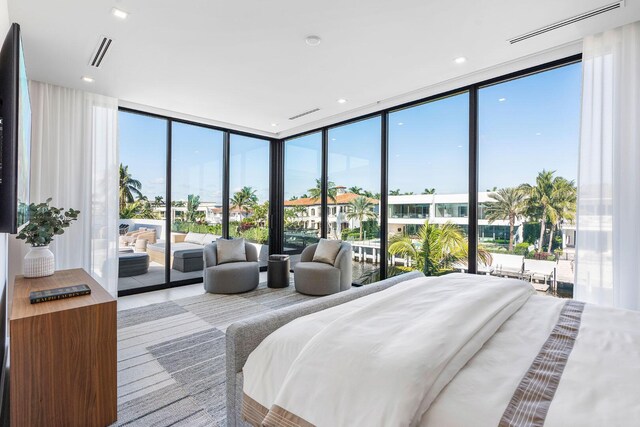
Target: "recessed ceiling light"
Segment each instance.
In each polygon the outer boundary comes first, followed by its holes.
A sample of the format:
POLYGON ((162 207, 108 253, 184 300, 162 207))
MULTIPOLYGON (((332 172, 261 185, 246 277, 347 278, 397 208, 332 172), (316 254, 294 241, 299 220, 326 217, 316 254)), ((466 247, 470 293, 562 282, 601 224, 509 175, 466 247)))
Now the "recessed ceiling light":
POLYGON ((94 81, 94 79, 92 77, 84 76, 83 75, 82 80, 85 82, 89 83, 93 83, 94 81))
POLYGON ((497 101, 502 102, 506 101, 506 98, 502 97, 504 98, 499 98, 499 100, 497 101))
POLYGON ((125 19, 128 17, 128 13, 120 9, 114 7, 111 11, 112 15, 120 19, 125 19))
POLYGON ((276 123, 271 123, 272 128, 273 127, 277 127, 279 125, 276 123))
POLYGON ((339 99, 336 101, 341 104, 343 104, 347 102, 347 100, 343 98, 339 99))
POLYGON ((306 37, 305 41, 307 45, 312 46, 317 46, 321 43, 321 39, 319 36, 313 35, 311 36, 306 37))
POLYGON ((457 64, 462 64, 466 62, 467 61, 466 57, 457 57, 459 58, 455 58, 454 61, 457 64))

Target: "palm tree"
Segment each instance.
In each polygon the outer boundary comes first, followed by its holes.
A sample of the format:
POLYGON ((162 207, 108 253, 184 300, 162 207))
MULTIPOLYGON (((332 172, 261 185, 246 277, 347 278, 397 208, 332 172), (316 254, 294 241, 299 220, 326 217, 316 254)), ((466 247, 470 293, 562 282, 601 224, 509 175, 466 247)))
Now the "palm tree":
POLYGON ((348 189, 349 192, 359 195, 360 195, 364 194, 362 193, 363 189, 361 187, 353 186, 348 189))
MULTIPOLYGON (((455 262, 468 259, 468 244, 460 228, 455 224, 448 222, 440 226, 432 224, 427 220, 420 228, 416 237, 418 242, 414 243, 413 239, 406 235, 397 235, 392 237, 389 242, 389 254, 405 257, 409 256, 415 260, 417 269, 421 270, 425 275, 430 276, 438 275, 450 270, 455 262)), ((490 253, 478 247, 478 259, 488 264, 491 259, 490 253)))
POLYGON ((548 251, 551 254, 553 247, 553 243, 554 231, 560 227, 563 221, 575 219, 577 199, 577 190, 573 181, 569 181, 562 177, 556 177, 553 182, 553 188, 548 218, 551 224, 548 251))
POLYGON ((363 225, 364 221, 377 218, 377 213, 373 210, 375 205, 368 198, 364 196, 360 196, 352 200, 349 204, 349 211, 347 214, 347 219, 357 219, 359 223, 360 235, 360 241, 364 240, 363 239, 363 225))
POLYGON ((190 222, 197 222, 198 219, 202 218, 202 213, 197 211, 200 204, 200 196, 198 195, 189 194, 187 198, 186 215, 185 221, 190 222))
POLYGON ((234 194, 230 201, 231 208, 237 208, 243 210, 248 214, 250 209, 258 203, 258 198, 255 193, 257 192, 253 188, 248 186, 244 186, 244 187, 234 194))
POLYGON ((509 244, 508 251, 513 252, 514 234, 515 221, 520 218, 525 214, 527 207, 526 203, 527 199, 527 194, 523 189, 515 187, 510 188, 503 188, 494 193, 491 193, 488 197, 494 200, 486 204, 486 217, 491 223, 497 220, 509 220, 509 244))
POLYGON ((532 218, 537 218, 541 225, 538 246, 535 252, 541 252, 544 242, 544 236, 551 203, 551 199, 553 190, 553 175, 556 171, 550 171, 544 170, 537 175, 535 185, 525 184, 521 185, 522 190, 528 195, 527 212, 528 216, 532 218))
POLYGON ((401 195, 401 193, 400 189, 394 189, 396 190, 392 190, 389 192, 389 196, 390 195, 394 196, 401 195))
POLYGON ((577 191, 574 182, 561 177, 553 177, 555 171, 548 171, 544 170, 537 175, 535 187, 525 183, 520 187, 528 194, 527 211, 528 217, 537 218, 541 226, 539 242, 537 252, 543 251, 544 243, 544 238, 547 223, 551 223, 551 229, 548 249, 551 251, 554 231, 563 220, 570 220, 574 218, 576 209, 577 191))
MULTIPOLYGON (((327 198, 337 204, 337 189, 335 183, 332 181, 327 181, 327 198)), ((320 199, 322 194, 322 183, 320 179, 316 179, 316 186, 308 190, 310 198, 315 199, 320 199)))
POLYGON ((155 200, 154 203, 156 207, 162 206, 164 204, 164 200, 162 196, 155 196, 155 200))
POLYGON ((422 194, 429 195, 435 194, 436 191, 435 188, 425 188, 422 193, 422 194))
POLYGON ((142 198, 142 192, 141 194, 142 183, 138 180, 134 179, 128 170, 128 166, 124 166, 120 163, 119 174, 119 198, 120 210, 123 211, 127 203, 134 202, 135 198, 142 198))

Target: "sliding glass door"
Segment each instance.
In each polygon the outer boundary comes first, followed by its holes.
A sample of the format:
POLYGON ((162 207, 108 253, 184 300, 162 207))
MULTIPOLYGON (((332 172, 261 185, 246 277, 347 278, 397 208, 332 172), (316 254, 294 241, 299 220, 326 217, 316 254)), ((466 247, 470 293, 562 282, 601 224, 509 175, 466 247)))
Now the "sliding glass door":
POLYGON ((389 274, 396 274, 408 270, 419 270, 428 275, 439 275, 466 269, 468 250, 468 208, 469 110, 469 93, 463 93, 389 113, 388 120, 388 248, 389 274))
POLYGON ((384 262, 384 254, 380 254, 380 211, 379 211, 381 175, 381 117, 377 116, 372 118, 329 129, 328 133, 327 186, 327 238, 351 242, 354 251, 353 276, 354 283, 369 282, 373 276, 377 277, 377 269, 381 261, 384 262))
MULTIPOLYGON (((321 235, 323 216, 321 212, 322 145, 322 132, 317 132, 305 136, 285 141, 284 154, 284 236, 283 244, 284 252, 291 255, 300 254, 305 247, 318 242, 321 235)), ((297 257, 294 256, 293 261, 297 261, 297 257)))
POLYGON ((119 111, 120 185, 119 206, 120 212, 120 242, 118 291, 127 291, 164 284, 166 279, 164 251, 152 252, 153 245, 163 245, 166 233, 165 208, 167 176, 166 171, 168 120, 124 111, 119 111))
POLYGON ((485 269, 499 275, 518 277, 532 282, 537 289, 568 297, 572 297, 575 244, 576 187, 580 122, 581 78, 581 63, 575 63, 566 66, 481 88, 478 95, 479 133, 479 204, 478 237, 482 248, 491 254, 493 266, 485 269))
POLYGON ((231 134, 230 143, 229 202, 229 237, 243 238, 250 243, 256 246, 259 256, 260 267, 266 269, 269 251, 269 200, 270 152, 269 141, 261 139, 231 134))
POLYGON ((202 277, 203 265, 202 248, 207 244, 222 236, 223 153, 223 143, 224 135, 222 131, 176 122, 172 122, 171 181, 171 206, 169 210, 171 217, 171 259, 170 278, 173 283, 202 277))

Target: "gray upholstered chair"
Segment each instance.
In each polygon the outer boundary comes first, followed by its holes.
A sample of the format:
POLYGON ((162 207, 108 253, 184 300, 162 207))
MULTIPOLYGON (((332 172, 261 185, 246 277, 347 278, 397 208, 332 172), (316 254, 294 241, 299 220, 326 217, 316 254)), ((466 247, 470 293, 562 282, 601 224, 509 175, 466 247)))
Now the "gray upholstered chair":
POLYGON ((317 244, 310 245, 302 251, 300 261, 294 266, 294 281, 296 290, 303 294, 320 296, 332 294, 347 290, 351 288, 352 280, 352 245, 343 241, 340 248, 333 265, 321 262, 313 262, 314 255, 317 248, 317 244))
POLYGON ((205 246, 203 251, 204 265, 204 269, 203 274, 205 291, 211 293, 229 294, 246 292, 255 289, 259 283, 259 269, 257 249, 254 245, 245 242, 246 262, 234 262, 218 264, 217 253, 217 243, 214 242, 205 246))

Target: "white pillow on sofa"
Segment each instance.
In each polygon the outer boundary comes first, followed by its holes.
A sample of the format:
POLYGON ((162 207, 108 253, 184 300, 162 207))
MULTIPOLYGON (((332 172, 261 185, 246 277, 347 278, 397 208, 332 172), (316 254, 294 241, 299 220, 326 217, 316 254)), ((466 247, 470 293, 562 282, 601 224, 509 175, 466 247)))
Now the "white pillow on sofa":
POLYGON ((320 239, 313 258, 313 262, 321 262, 333 265, 338 254, 342 243, 340 240, 336 240, 320 239))
POLYGON ((243 238, 240 239, 233 239, 229 240, 225 239, 219 239, 216 241, 217 245, 217 263, 221 264, 233 262, 247 262, 245 247, 245 242, 243 238))

